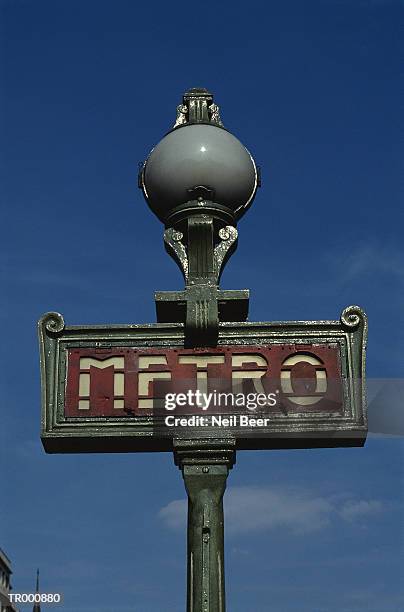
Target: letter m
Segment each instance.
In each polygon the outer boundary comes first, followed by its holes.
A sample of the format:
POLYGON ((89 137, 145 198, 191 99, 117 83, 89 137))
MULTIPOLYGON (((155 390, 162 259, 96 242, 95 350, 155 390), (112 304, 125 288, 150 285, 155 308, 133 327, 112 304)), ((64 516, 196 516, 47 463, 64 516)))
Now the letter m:
POLYGON ((125 357, 121 355, 111 356, 111 354, 102 355, 98 354, 94 356, 80 353, 80 351, 71 351, 69 355, 66 394, 66 416, 104 416, 113 415, 114 411, 124 409, 125 405, 125 357))

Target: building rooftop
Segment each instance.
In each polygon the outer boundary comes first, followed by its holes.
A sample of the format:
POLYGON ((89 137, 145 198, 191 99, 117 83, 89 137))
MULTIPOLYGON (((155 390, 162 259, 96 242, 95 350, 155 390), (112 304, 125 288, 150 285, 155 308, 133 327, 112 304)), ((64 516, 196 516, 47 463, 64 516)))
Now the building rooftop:
POLYGON ((0 548, 0 562, 2 562, 7 568, 10 572, 11 574, 11 561, 3 550, 4 549, 0 548))

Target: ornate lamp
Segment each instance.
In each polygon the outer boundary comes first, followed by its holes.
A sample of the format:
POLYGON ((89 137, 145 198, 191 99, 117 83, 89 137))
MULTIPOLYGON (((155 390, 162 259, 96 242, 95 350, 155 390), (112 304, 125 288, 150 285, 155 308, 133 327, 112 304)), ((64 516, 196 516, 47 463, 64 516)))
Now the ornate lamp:
POLYGON ((247 319, 249 294, 248 290, 224 291, 219 289, 219 280, 225 263, 237 246, 237 222, 252 203, 259 184, 259 172, 252 156, 239 140, 224 128, 219 115, 219 107, 213 103, 213 97, 206 89, 194 88, 184 94, 183 103, 177 107, 177 118, 173 127, 151 152, 143 165, 139 175, 139 184, 151 209, 165 225, 164 240, 167 251, 177 262, 184 276, 186 286, 184 291, 170 292, 156 292, 155 297, 158 322, 185 322, 186 346, 217 346, 219 321, 243 321, 247 319))

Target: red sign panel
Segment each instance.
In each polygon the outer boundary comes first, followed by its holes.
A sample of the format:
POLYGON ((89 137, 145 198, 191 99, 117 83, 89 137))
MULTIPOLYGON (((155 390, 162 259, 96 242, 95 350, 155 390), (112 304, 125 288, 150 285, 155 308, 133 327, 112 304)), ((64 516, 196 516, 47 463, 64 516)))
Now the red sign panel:
POLYGON ((283 413, 322 412, 341 413, 343 409, 341 370, 337 343, 307 345, 275 344, 268 346, 225 346, 214 349, 191 349, 79 348, 68 349, 65 406, 65 417, 73 418, 146 416, 167 414, 171 412, 182 414, 230 413, 256 410, 283 413))

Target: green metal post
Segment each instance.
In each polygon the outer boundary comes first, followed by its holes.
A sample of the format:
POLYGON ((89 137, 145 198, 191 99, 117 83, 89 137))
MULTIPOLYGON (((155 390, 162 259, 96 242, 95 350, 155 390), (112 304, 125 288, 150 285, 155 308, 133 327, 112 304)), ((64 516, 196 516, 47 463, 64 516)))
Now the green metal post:
POLYGON ((188 497, 187 580, 187 612, 225 612, 224 543, 224 531, 223 498, 228 474, 235 461, 234 440, 176 440, 174 444, 175 450, 175 462, 182 472, 188 497))

